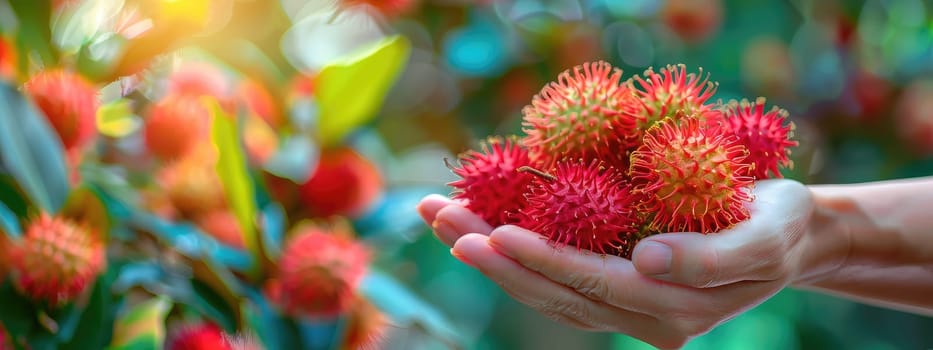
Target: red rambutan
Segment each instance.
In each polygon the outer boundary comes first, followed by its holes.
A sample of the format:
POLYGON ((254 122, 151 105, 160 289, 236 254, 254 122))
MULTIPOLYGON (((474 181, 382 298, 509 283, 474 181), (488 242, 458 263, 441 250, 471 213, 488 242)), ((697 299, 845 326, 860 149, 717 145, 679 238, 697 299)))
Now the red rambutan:
POLYGON ((249 111, 261 118, 274 128, 280 127, 283 123, 282 117, 275 99, 266 87, 254 79, 246 78, 238 84, 236 92, 237 99, 241 100, 249 111))
POLYGON ((623 174, 614 168, 607 168, 597 161, 570 160, 558 162, 550 174, 527 168, 522 170, 534 173, 536 177, 527 190, 527 205, 521 210, 519 226, 539 233, 558 245, 571 245, 598 253, 627 256, 634 245, 633 239, 638 227, 638 214, 634 209, 635 196, 633 196, 623 174))
POLYGON ((151 106, 148 117, 145 122, 143 133, 145 145, 151 154, 162 160, 170 160, 183 157, 208 136, 209 130, 210 115, 207 108, 198 97, 187 95, 170 95, 151 106))
POLYGON ((657 72, 650 68, 643 73, 644 77, 634 75, 632 79, 638 86, 635 90, 641 102, 633 115, 636 120, 638 130, 642 133, 639 137, 654 124, 666 118, 681 119, 692 117, 703 119, 710 119, 718 117, 720 111, 705 103, 715 94, 717 88, 716 84, 708 80, 708 76, 704 77, 701 69, 698 74, 692 73, 687 73, 685 64, 678 65, 669 65, 657 72))
POLYGON ((539 167, 548 168, 561 159, 599 159, 613 166, 625 166, 627 161, 626 150, 637 144, 639 135, 633 116, 639 104, 628 85, 619 83, 623 72, 604 61, 584 63, 560 74, 557 82, 548 83, 533 99, 531 104, 523 109, 525 138, 524 145, 528 147, 532 161, 539 167))
POLYGON ((741 144, 745 145, 749 152, 745 162, 751 164, 747 169, 749 173, 745 174, 760 180, 772 177, 778 178, 782 177, 778 166, 791 167, 792 163, 789 157, 792 147, 797 146, 798 142, 792 140, 794 124, 783 125, 788 113, 784 110, 775 107, 765 113, 765 98, 759 98, 754 103, 746 100, 731 103, 723 115, 722 124, 723 131, 732 133, 738 137, 741 144))
POLYGON ((678 36, 683 40, 689 43, 699 43, 711 37, 720 27, 722 23, 723 13, 723 5, 722 0, 667 0, 661 10, 661 18, 666 25, 678 36))
POLYGON ((174 335, 170 338, 165 347, 168 350, 225 350, 232 349, 225 336, 224 332, 215 324, 206 322, 195 324, 185 325, 177 329, 174 335))
POLYGON ((532 165, 527 149, 509 139, 490 138, 481 144, 482 151, 470 150, 459 157, 459 168, 448 163, 448 167, 461 179, 447 184, 455 189, 453 198, 467 200, 466 207, 484 219, 489 224, 495 226, 517 222, 516 214, 525 204, 524 191, 534 178, 533 174, 517 171, 520 167, 532 165))
POLYGON ((633 189, 642 198, 639 206, 641 211, 653 216, 650 228, 664 232, 691 232, 712 233, 729 227, 749 217, 749 211, 746 204, 752 200, 750 192, 753 185, 753 179, 747 175, 751 166, 745 162, 749 152, 734 134, 725 133, 714 124, 693 118, 687 118, 679 122, 672 120, 662 122, 648 130, 642 146, 632 153, 630 173, 633 189))
POLYGON ((311 216, 326 217, 334 215, 355 216, 362 214, 379 195, 382 189, 383 182, 379 169, 368 159, 349 147, 323 150, 316 168, 308 180, 299 187, 299 199, 311 216))
POLYGON ((79 224, 63 218, 50 216, 43 213, 28 224, 23 240, 13 248, 10 258, 13 272, 13 280, 17 288, 25 295, 57 306, 71 301, 84 291, 89 289, 106 265, 104 245, 97 233, 79 224))
POLYGON ((0 324, 0 350, 12 350, 16 348, 12 346, 12 345, 6 330, 2 324, 1 322, 0 324))
POLYGON ((330 230, 311 226, 301 227, 294 233, 284 249, 279 264, 277 278, 271 281, 267 288, 267 294, 283 311, 291 315, 326 318, 334 317, 348 310, 352 303, 357 288, 367 271, 370 257, 368 249, 361 243, 350 237, 350 233, 340 229, 330 230))
POLYGON ((933 80, 924 79, 913 82, 906 87, 897 102, 895 119, 897 134, 903 138, 908 149, 919 155, 933 155, 933 80))
POLYGON ((183 158, 177 160, 167 165, 156 174, 156 180, 161 190, 165 192, 174 208, 183 216, 187 218, 196 218, 206 213, 224 209, 226 205, 226 201, 221 181, 214 167, 216 163, 216 155, 211 145, 205 143, 194 147, 196 148, 183 158))
POLYGON ((173 71, 167 79, 167 89, 166 93, 169 95, 188 95, 193 97, 210 96, 223 100, 231 95, 230 85, 228 77, 219 69, 214 65, 204 62, 186 62, 173 71))
POLYGON ((59 69, 54 69, 37 73, 24 84, 24 89, 45 116, 60 138, 65 149, 73 149, 83 147, 93 140, 97 135, 96 114, 99 103, 97 99, 97 91, 91 83, 76 73, 59 69))

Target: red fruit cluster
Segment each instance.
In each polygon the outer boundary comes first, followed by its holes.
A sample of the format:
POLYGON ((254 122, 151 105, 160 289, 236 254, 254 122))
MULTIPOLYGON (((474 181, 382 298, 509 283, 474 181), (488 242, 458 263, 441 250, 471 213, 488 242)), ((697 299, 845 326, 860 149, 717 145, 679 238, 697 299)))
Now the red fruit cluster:
POLYGON ((179 328, 166 344, 165 349, 170 350, 204 350, 209 349, 224 350, 228 350, 232 349, 223 331, 216 325, 212 323, 198 323, 183 326, 179 328))
POLYGON ((312 226, 298 228, 286 245, 279 264, 276 278, 271 280, 267 286, 267 294, 284 312, 296 316, 327 318, 334 317, 348 310, 352 304, 356 295, 356 289, 367 271, 370 255, 369 250, 361 243, 353 239, 348 231, 339 228, 331 229, 312 226))
POLYGON ((45 116, 60 138, 66 150, 76 150, 89 144, 97 136, 96 115, 98 105, 97 90, 89 81, 77 74, 66 70, 55 69, 40 72, 29 79, 24 85, 24 89, 45 116))
POLYGON ((638 240, 649 234, 679 231, 715 233, 750 217, 748 206, 755 180, 781 176, 780 168, 791 166, 790 151, 798 143, 792 140, 793 123, 785 123, 787 113, 775 107, 766 111, 763 97, 753 102, 709 103, 718 86, 701 73, 688 72, 685 65, 667 66, 656 72, 652 69, 622 82, 622 71, 605 62, 590 62, 566 71, 541 91, 524 110, 524 135, 520 145, 504 142, 482 144, 482 150, 465 152, 452 170, 460 179, 449 184, 455 190, 454 197, 467 200, 467 207, 494 225, 515 224, 539 233, 558 245, 571 245, 598 253, 628 256, 638 240))
POLYGON ((50 305, 59 305, 72 301, 84 291, 89 289, 106 265, 104 243, 96 233, 79 224, 63 218, 42 214, 28 224, 25 237, 12 248, 9 256, 15 285, 23 294, 40 301, 44 301, 50 305))
POLYGON ((383 181, 378 168, 368 159, 351 148, 347 147, 323 150, 315 169, 308 181, 298 187, 298 199, 308 212, 314 217, 327 217, 337 215, 353 217, 363 214, 380 194, 382 190, 383 181))

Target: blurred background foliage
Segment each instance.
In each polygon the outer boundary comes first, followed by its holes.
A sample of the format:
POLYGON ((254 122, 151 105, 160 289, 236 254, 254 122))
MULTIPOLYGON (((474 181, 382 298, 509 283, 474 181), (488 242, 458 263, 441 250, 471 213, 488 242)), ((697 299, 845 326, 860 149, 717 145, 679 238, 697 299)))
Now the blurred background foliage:
MULTIPOLYGON (((719 84, 715 100, 763 97, 789 111, 801 144, 793 156, 796 166, 784 175, 808 183, 847 183, 933 175, 933 2, 920 0, 662 0, 552 0, 401 0, 371 1, 307 0, 62 0, 58 1, 0 0, 0 30, 15 43, 15 51, 30 53, 11 67, 0 67, 0 73, 21 80, 40 68, 64 61, 101 85, 105 104, 118 100, 121 91, 165 70, 174 59, 194 57, 263 83, 279 102, 300 92, 292 83, 295 76, 335 74, 333 86, 355 90, 360 100, 315 96, 312 107, 294 107, 288 112, 295 131, 303 121, 316 124, 313 146, 296 138, 280 141, 280 148, 313 149, 296 157, 316 162, 317 145, 345 143, 375 162, 384 179, 384 191, 365 213, 353 219, 353 227, 379 250, 375 265, 411 289, 422 301, 409 294, 384 294, 398 302, 396 315, 419 313, 421 319, 446 320, 467 349, 649 348, 623 335, 585 333, 554 324, 510 299, 477 272, 453 259, 417 217, 413 207, 425 193, 449 193, 446 183, 454 178, 442 161, 476 145, 475 141, 488 135, 520 133, 522 108, 543 85, 562 71, 589 60, 604 59, 624 69, 626 78, 652 66, 680 63, 707 73, 719 84), (323 73, 364 46, 402 40, 403 55, 378 56, 362 71, 323 73), (381 78, 373 72, 391 63, 392 57, 404 60, 396 80, 381 78), (136 21, 138 13, 158 13, 153 21, 136 21), (336 104, 343 118, 327 118, 336 104)), ((693 349, 923 349, 933 346, 933 319, 788 289, 767 302, 689 344, 693 349)), ((388 344, 391 349, 447 349, 451 344, 424 332, 402 330, 388 344)), ((128 134, 144 119, 131 113, 116 113, 111 136, 128 134)), ((287 157, 284 168, 265 167, 278 175, 301 177, 306 168, 290 169, 287 157)), ((108 140, 115 149, 139 147, 108 140)), ((376 286, 385 290, 395 282, 376 286)))

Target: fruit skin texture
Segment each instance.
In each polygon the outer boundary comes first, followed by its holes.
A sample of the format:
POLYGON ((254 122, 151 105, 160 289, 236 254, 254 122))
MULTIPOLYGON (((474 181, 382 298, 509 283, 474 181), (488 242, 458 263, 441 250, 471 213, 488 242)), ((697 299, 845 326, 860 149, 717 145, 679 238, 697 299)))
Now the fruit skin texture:
POLYGON ((97 136, 96 115, 99 104, 95 87, 88 81, 76 73, 60 69, 53 69, 37 73, 24 84, 24 90, 32 99, 45 116, 60 138, 66 150, 81 148, 90 143, 97 136))
POLYGON ((638 103, 628 85, 619 83, 623 72, 604 61, 584 63, 560 74, 557 81, 549 83, 533 99, 531 104, 523 109, 525 138, 523 144, 529 148, 531 159, 539 168, 548 169, 558 160, 582 158, 586 160, 600 159, 614 166, 625 166, 627 159, 625 151, 639 142, 634 116, 638 103))
POLYGON ((210 116, 209 111, 198 97, 189 95, 169 95, 153 105, 149 111, 149 115, 145 122, 143 132, 144 142, 150 153, 159 159, 166 161, 184 157, 199 143, 208 137, 210 116))
POLYGON ((351 238, 349 234, 342 229, 332 230, 310 226, 299 228, 293 235, 284 250, 279 263, 277 279, 271 281, 267 288, 267 294, 285 313, 295 316, 305 316, 315 318, 332 318, 348 310, 352 303, 358 286, 367 271, 370 258, 369 250, 361 243, 351 238))
POLYGON ((166 350, 227 350, 232 348, 227 341, 223 332, 218 326, 212 323, 200 323, 196 324, 186 325, 180 328, 166 345, 166 350))
POLYGON ((26 296, 46 302, 50 305, 56 306, 68 303, 91 286, 106 265, 104 245, 97 233, 72 221, 43 213, 29 223, 24 238, 13 250, 10 258, 13 272, 13 281, 18 289, 26 296))
POLYGON ((632 84, 637 85, 635 89, 641 103, 632 116, 636 121, 637 127, 640 131, 639 137, 643 137, 643 133, 658 122, 667 118, 679 120, 689 117, 694 117, 702 119, 711 119, 718 118, 720 111, 713 106, 705 103, 716 93, 717 85, 703 76, 702 70, 697 73, 688 73, 684 64, 666 66, 656 73, 651 67, 643 73, 644 77, 638 76, 632 76, 632 84))
POLYGON ((467 201, 466 207, 483 218, 486 222, 493 226, 517 223, 517 212, 525 206, 524 190, 534 178, 533 174, 517 170, 524 166, 532 166, 528 150, 510 139, 491 138, 482 143, 481 151, 471 150, 459 156, 459 167, 451 166, 452 171, 461 179, 447 184, 455 189, 453 198, 467 201))
POLYGON ((723 115, 721 125, 724 131, 734 134, 739 138, 739 142, 747 147, 749 154, 745 161, 751 165, 747 168, 749 172, 745 174, 756 179, 781 178, 779 166, 788 167, 793 165, 789 157, 792 148, 797 146, 799 142, 791 140, 795 124, 783 125, 787 115, 786 111, 775 107, 765 113, 765 99, 759 98, 754 102, 744 101, 731 103, 729 107, 723 115))
POLYGON ((299 199, 312 216, 325 217, 336 215, 342 215, 351 217, 361 215, 376 198, 380 195, 383 184, 383 180, 379 169, 368 159, 349 147, 323 150, 316 168, 307 182, 299 186, 299 199))
POLYGON ((650 228, 664 232, 689 232, 712 233, 729 227, 749 217, 749 211, 746 206, 752 199, 750 192, 753 185, 753 178, 744 175, 750 166, 746 161, 748 151, 735 136, 725 133, 714 124, 689 118, 678 122, 671 120, 659 124, 648 131, 642 147, 632 153, 630 173, 635 192, 643 197, 639 207, 643 213, 654 213, 650 228))
POLYGON ((518 225, 541 234, 557 245, 569 245, 603 254, 614 254, 626 256, 634 246, 633 237, 638 225, 637 212, 633 210, 634 201, 638 197, 633 196, 623 174, 614 168, 607 168, 597 161, 588 162, 576 160, 557 163, 550 174, 538 175, 527 191, 527 205, 521 212, 521 220, 518 225))

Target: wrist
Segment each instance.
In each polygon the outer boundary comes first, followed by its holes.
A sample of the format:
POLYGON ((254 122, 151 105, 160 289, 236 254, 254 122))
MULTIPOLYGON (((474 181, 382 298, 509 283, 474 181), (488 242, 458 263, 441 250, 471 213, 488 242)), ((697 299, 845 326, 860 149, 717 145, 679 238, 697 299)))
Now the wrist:
POLYGON ((818 187, 810 187, 814 202, 814 209, 810 216, 803 235, 798 243, 799 251, 797 269, 790 283, 793 287, 801 287, 814 286, 838 273, 842 268, 848 264, 853 254, 853 238, 855 231, 864 228, 865 224, 856 215, 852 215, 853 202, 845 197, 835 195, 818 187))

